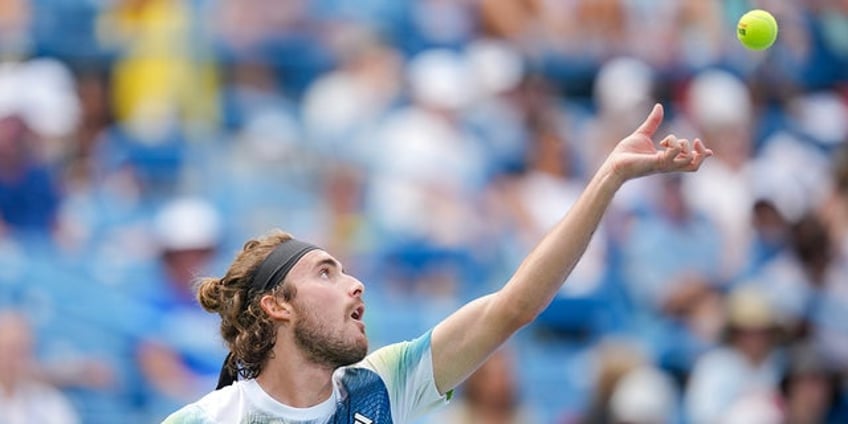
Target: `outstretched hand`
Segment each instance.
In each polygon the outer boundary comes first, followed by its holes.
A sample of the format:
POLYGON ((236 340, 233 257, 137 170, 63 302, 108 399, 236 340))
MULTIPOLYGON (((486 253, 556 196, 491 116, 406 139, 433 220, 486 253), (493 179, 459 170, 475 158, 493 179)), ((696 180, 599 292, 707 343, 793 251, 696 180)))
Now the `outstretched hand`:
POLYGON ((656 104, 650 114, 637 130, 619 142, 607 160, 614 173, 624 181, 642 176, 656 173, 679 172, 692 172, 697 170, 706 158, 713 155, 712 150, 706 148, 702 141, 696 137, 692 143, 686 139, 679 139, 672 135, 667 136, 658 144, 665 150, 657 150, 652 138, 662 122, 664 113, 661 104, 656 104))
POLYGON ((562 219, 553 226, 525 259, 503 288, 495 292, 472 301, 434 327, 430 343, 432 354, 434 380, 439 393, 444 394, 456 387, 514 333, 532 321, 547 307, 582 256, 621 183, 628 179, 656 172, 695 171, 712 152, 696 139, 693 144, 669 135, 656 146, 652 138, 663 120, 663 108, 657 105, 642 125, 634 132, 619 142, 600 169, 590 180, 584 190, 562 219))

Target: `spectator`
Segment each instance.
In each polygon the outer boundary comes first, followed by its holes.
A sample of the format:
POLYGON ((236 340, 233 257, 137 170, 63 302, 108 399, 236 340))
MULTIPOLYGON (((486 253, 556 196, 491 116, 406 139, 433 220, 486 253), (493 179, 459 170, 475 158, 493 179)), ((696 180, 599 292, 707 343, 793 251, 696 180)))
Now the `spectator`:
POLYGON ((35 378, 33 351, 33 332, 24 316, 12 310, 0 310, 0 422, 7 424, 24 424, 33 423, 56 424, 74 424, 80 422, 72 405, 61 392, 35 378))
POLYGON ((392 113, 380 126, 371 152, 373 162, 369 167, 374 173, 368 192, 366 207, 380 225, 378 229, 389 241, 386 255, 401 254, 412 244, 414 248, 462 255, 479 242, 483 231, 482 223, 476 219, 481 200, 480 191, 484 186, 487 167, 485 153, 474 136, 461 125, 461 114, 473 98, 473 84, 464 56, 444 48, 419 53, 411 60, 407 72, 414 102, 392 113))
POLYGON ((645 108, 655 102, 656 89, 655 70, 646 63, 633 57, 617 57, 604 63, 598 72, 593 87, 593 98, 597 112, 587 125, 587 142, 575 146, 583 151, 583 159, 589 169, 594 169, 613 147, 613 141, 628 133, 626 129, 638 123, 640 119, 635 112, 645 108))
POLYGON ((631 310, 644 319, 640 324, 648 341, 657 354, 659 364, 683 381, 698 356, 718 342, 723 324, 722 301, 718 285, 721 250, 721 238, 714 223, 692 205, 685 195, 681 177, 661 177, 652 181, 656 188, 644 194, 623 219, 618 242, 621 255, 621 274, 619 278, 624 284, 629 295, 631 310))
POLYGON ((848 367, 848 330, 842 318, 843 312, 848 304, 848 294, 844 278, 848 264, 839 256, 833 240, 821 220, 814 215, 808 214, 790 227, 788 249, 766 266, 749 283, 763 290, 768 288, 768 298, 782 313, 795 338, 812 342, 828 360, 841 367, 848 367))
POLYGON ((848 421, 848 411, 841 393, 841 385, 839 375, 833 365, 812 346, 808 344, 802 344, 795 347, 791 353, 787 369, 781 381, 781 391, 786 418, 785 424, 802 424, 811 423, 834 424, 848 421))
POLYGON ((715 141, 717 148, 715 161, 705 167, 704 173, 685 179, 683 190, 690 197, 688 201, 698 209, 704 211, 719 229, 722 256, 719 272, 725 285, 737 276, 744 266, 745 254, 752 241, 753 233, 750 226, 753 200, 750 163, 753 149, 753 126, 756 111, 749 88, 737 77, 725 71, 709 70, 700 73, 693 79, 687 91, 686 116, 705 140, 715 141))
POLYGON ((0 117, 0 234, 6 230, 13 231, 49 233, 53 230, 59 199, 59 191, 47 167, 35 158, 32 151, 32 134, 23 119, 17 115, 0 117))
POLYGON ((707 353, 696 362, 687 387, 685 405, 688 418, 692 424, 720 422, 724 415, 736 400, 753 393, 774 392, 777 388, 781 369, 777 349, 778 323, 776 315, 763 293, 753 288, 741 288, 733 291, 727 298, 727 340, 725 344, 707 353))
POLYGON ((194 4, 170 0, 122 0, 105 6, 99 18, 100 40, 105 47, 117 48, 118 56, 115 64, 111 90, 115 115, 118 121, 134 128, 134 132, 142 134, 141 138, 157 139, 151 132, 161 131, 163 121, 171 120, 183 130, 208 130, 217 117, 218 81, 208 42, 196 21, 198 11, 193 9, 194 4))
POLYGON ((65 65, 54 59, 38 59, 25 62, 3 64, 0 68, 0 233, 3 227, 20 232, 49 234, 56 229, 56 214, 61 198, 59 185, 54 181, 53 163, 59 161, 66 147, 65 138, 76 128, 79 112, 78 99, 74 90, 73 79, 65 65))
MULTIPOLYGON (((601 343, 592 350, 597 360, 597 367, 594 378, 593 391, 590 402, 582 418, 579 422, 588 424, 593 423, 609 423, 613 421, 614 408, 612 404, 612 399, 622 379, 633 371, 644 368, 649 362, 647 356, 635 341, 627 340, 614 340, 610 339, 601 343)), ((630 403, 627 399, 621 399, 617 402, 630 403)), ((619 405, 618 408, 625 407, 630 405, 619 405)), ((619 393, 620 397, 625 395, 619 393)))
POLYGON ((619 424, 657 424, 677 422, 677 415, 678 393, 674 382, 669 375, 651 366, 642 366, 627 373, 617 383, 610 400, 612 423, 619 424))
POLYGON ((161 280, 151 284, 153 291, 148 299, 158 314, 157 322, 150 323, 148 338, 141 343, 137 352, 140 369, 151 389, 149 405, 153 419, 162 419, 169 408, 173 409, 175 404, 193 398, 215 385, 220 362, 226 354, 222 345, 213 337, 208 337, 207 331, 214 333, 217 326, 195 301, 193 286, 194 280, 204 272, 209 272, 217 248, 222 241, 220 217, 210 205, 198 199, 178 199, 167 205, 156 217, 155 233, 161 249, 161 280))
MULTIPOLYGON (((705 362, 739 365, 735 382, 768 366, 748 364, 738 341, 722 340, 724 292, 735 287, 760 290, 795 344, 810 345, 837 374, 848 368, 848 141, 847 135, 848 0, 729 0, 365 0, 195 0, 0 0, 0 296, 0 303, 23 301, 37 326, 44 380, 63 391, 85 423, 155 421, 155 410, 197 388, 209 389, 208 375, 223 353, 214 341, 193 338, 210 324, 197 319, 189 285, 194 275, 210 272, 235 241, 276 225, 288 228, 336 252, 349 269, 370 281, 366 295, 388 300, 368 314, 381 344, 413 336, 464 300, 491 290, 552 220, 551 210, 569 206, 586 176, 638 110, 663 101, 676 134, 698 134, 718 155, 691 177, 628 182, 562 292, 533 329, 546 336, 577 335, 585 344, 560 349, 561 337, 522 338, 515 355, 544 351, 544 359, 515 370, 532 393, 533 418, 588 415, 596 422, 612 422, 612 393, 625 392, 625 369, 586 379, 585 364, 606 359, 594 349, 618 329, 651 352, 637 364, 669 371, 688 396, 724 374, 707 375, 705 362), (212 242, 215 246, 169 248, 150 231, 150 218, 177 194, 216 200, 229 237, 212 242), (753 53, 739 45, 734 29, 740 15, 753 6, 771 11, 781 26, 778 41, 767 51, 753 53), (660 266, 680 273, 658 279, 660 266)), ((725 403, 719 420, 750 422, 779 418, 794 421, 848 422, 836 411, 821 419, 824 379, 799 370, 778 397, 770 383, 725 403)), ((202 229, 197 217, 171 235, 202 229)))
MULTIPOLYGON (((632 212, 633 216, 627 226, 626 237, 622 242, 623 266, 630 290, 637 304, 657 312, 678 315, 686 309, 685 300, 688 294, 713 289, 719 278, 717 272, 721 251, 721 239, 714 224, 688 201, 683 190, 681 176, 667 176, 655 179, 654 183, 660 189, 646 194, 643 205, 637 206, 632 212)), ((703 334, 707 340, 713 338, 708 334, 703 334)))
MULTIPOLYGON (((519 254, 531 250, 534 241, 557 221, 558 217, 555 211, 566 210, 576 202, 582 187, 582 181, 575 176, 571 164, 574 160, 574 154, 554 123, 542 118, 531 126, 525 160, 524 169, 504 175, 496 182, 495 187, 509 226, 515 228, 514 239, 507 244, 519 254)), ((602 237, 597 237, 590 242, 586 252, 570 277, 572 284, 563 289, 565 294, 588 294, 599 288, 603 274, 603 264, 605 260, 606 240, 602 237)), ((604 230, 603 225, 598 232, 602 234, 604 230)))
POLYGON ((375 127, 398 102, 401 95, 402 63, 399 52, 376 34, 366 29, 350 25, 339 32, 339 67, 318 77, 308 88, 302 101, 304 126, 309 140, 324 154, 367 163, 373 147, 369 139, 375 127))
POLYGON ((514 424, 535 422, 532 412, 521 397, 521 392, 518 379, 514 353, 507 348, 502 348, 490 357, 461 387, 457 398, 453 400, 449 406, 432 417, 432 423, 456 424, 475 424, 479 423, 496 424, 514 424))

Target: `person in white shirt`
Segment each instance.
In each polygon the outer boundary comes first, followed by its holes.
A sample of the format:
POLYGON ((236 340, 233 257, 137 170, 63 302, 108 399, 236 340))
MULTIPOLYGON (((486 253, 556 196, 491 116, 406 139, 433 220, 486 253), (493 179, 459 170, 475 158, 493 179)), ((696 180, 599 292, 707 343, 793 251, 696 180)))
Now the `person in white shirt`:
POLYGON ((26 318, 21 314, 12 310, 0 310, 0 424, 27 424, 31 423, 54 424, 75 424, 79 422, 79 418, 71 403, 60 391, 48 384, 38 380, 34 375, 32 351, 33 338, 32 331, 26 318))
POLYGON ((341 263, 324 250, 280 232, 247 242, 223 278, 206 278, 199 283, 198 298, 204 308, 221 316, 221 333, 231 352, 223 368, 219 389, 165 418, 166 424, 213 423, 407 423, 449 400, 452 392, 515 332, 535 319, 551 301, 583 253, 613 197, 625 181, 653 173, 697 170, 711 153, 698 138, 692 142, 669 135, 656 146, 652 138, 662 122, 663 108, 657 104, 639 128, 617 144, 570 210, 539 243, 500 290, 469 302, 418 339, 385 347, 367 355, 368 343, 362 318, 366 310, 362 297, 366 286, 345 271, 341 263))
MULTIPOLYGON (((777 346, 778 336, 780 331, 779 318, 763 291, 753 287, 741 286, 730 292, 726 300, 727 319, 726 326, 727 341, 706 353, 697 360, 688 381, 684 402, 688 422, 695 424, 722 423, 738 412, 732 412, 734 405, 740 403, 742 409, 747 409, 746 403, 749 396, 755 401, 763 396, 776 398, 782 363, 777 346)), ((769 421, 737 421, 742 422, 773 422, 769 421)))

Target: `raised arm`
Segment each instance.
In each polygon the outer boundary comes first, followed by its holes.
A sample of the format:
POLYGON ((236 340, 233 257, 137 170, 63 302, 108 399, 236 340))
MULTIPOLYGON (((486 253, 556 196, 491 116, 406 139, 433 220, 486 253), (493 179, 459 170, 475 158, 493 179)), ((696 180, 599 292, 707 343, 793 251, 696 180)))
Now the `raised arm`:
POLYGON ((486 358, 520 328, 530 323, 546 308, 584 252, 604 213, 616 192, 626 180, 655 173, 697 170, 704 159, 713 153, 696 138, 694 143, 669 135, 658 144, 665 149, 657 151, 652 138, 663 120, 663 108, 657 104, 642 125, 632 134, 619 142, 590 181, 582 194, 566 215, 550 230, 524 260, 509 281, 498 291, 470 302, 436 326, 432 334, 432 348, 435 382, 440 392, 445 393, 459 384, 479 366, 486 358))

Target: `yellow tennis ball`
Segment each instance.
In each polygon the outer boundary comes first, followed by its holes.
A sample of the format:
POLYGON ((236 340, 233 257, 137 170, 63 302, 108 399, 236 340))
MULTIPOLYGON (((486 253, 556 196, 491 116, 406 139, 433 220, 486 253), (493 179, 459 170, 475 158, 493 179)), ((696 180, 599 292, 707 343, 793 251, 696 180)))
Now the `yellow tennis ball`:
POLYGON ((768 48, 774 43, 777 38, 778 32, 778 25, 776 20, 769 12, 759 9, 755 9, 744 14, 740 19, 737 26, 737 36, 741 43, 746 47, 753 50, 763 50, 768 48))

